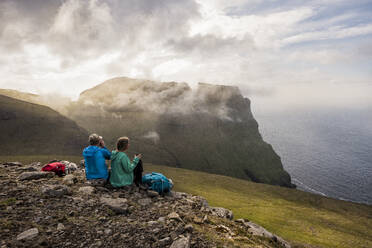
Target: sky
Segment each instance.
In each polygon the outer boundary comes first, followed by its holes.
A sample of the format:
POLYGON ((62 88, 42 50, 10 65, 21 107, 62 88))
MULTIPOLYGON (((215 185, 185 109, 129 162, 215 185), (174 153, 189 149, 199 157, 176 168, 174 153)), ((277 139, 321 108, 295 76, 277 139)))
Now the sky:
POLYGON ((42 94, 60 94, 77 98, 80 92, 113 77, 123 76, 161 81, 186 82, 193 86, 200 82, 230 85, 238 85, 244 95, 257 99, 267 99, 289 105, 329 105, 342 106, 350 104, 372 106, 372 0, 310 0, 304 1, 294 0, 117 0, 0 0, 0 87, 42 94))

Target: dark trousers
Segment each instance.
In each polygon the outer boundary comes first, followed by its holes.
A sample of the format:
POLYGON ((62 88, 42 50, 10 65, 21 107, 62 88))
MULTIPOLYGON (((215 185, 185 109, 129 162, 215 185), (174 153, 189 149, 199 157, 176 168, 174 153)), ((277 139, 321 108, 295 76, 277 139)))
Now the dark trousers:
POLYGON ((136 186, 139 186, 142 182, 142 177, 143 169, 142 160, 140 159, 136 167, 135 168, 133 174, 134 172, 134 182, 136 186))

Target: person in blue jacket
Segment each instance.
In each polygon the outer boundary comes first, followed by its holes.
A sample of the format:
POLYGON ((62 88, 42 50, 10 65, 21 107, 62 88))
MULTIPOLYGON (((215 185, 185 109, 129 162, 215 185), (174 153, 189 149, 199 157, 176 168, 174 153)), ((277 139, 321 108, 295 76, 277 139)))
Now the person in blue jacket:
POLYGON ((91 134, 89 137, 89 143, 90 145, 83 150, 83 154, 85 162, 86 177, 88 181, 94 184, 105 184, 108 179, 108 168, 106 164, 106 160, 110 160, 111 152, 106 148, 102 137, 96 134, 91 134))

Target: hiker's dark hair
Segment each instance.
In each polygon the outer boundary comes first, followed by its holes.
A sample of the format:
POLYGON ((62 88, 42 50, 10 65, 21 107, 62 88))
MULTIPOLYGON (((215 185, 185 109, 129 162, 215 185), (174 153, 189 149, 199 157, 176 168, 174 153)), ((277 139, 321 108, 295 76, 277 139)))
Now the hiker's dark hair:
POLYGON ((120 137, 117 141, 117 150, 121 151, 126 149, 129 143, 129 138, 127 137, 120 137))
POLYGON ((90 135, 89 138, 89 144, 92 145, 98 145, 100 141, 100 140, 102 137, 94 133, 90 135))

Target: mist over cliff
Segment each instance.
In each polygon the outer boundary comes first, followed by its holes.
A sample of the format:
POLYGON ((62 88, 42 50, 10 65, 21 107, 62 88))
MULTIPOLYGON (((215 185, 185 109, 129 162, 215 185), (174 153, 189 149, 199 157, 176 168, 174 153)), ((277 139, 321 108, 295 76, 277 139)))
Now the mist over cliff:
POLYGON ((285 186, 292 186, 289 174, 284 170, 279 157, 268 143, 263 141, 258 131, 258 126, 251 112, 249 99, 243 97, 237 87, 200 83, 196 89, 192 89, 185 83, 168 82, 162 83, 146 80, 141 80, 122 77, 108 80, 97 86, 82 92, 77 102, 72 103, 68 108, 67 115, 89 131, 103 135, 108 145, 113 149, 118 136, 128 136, 132 139, 129 153, 142 153, 146 162, 185 168, 232 176, 253 181, 285 186))

